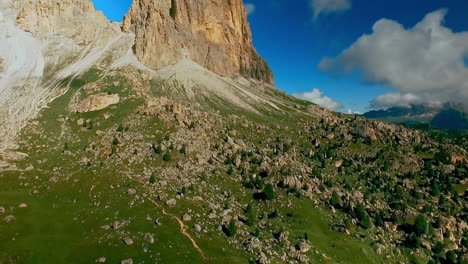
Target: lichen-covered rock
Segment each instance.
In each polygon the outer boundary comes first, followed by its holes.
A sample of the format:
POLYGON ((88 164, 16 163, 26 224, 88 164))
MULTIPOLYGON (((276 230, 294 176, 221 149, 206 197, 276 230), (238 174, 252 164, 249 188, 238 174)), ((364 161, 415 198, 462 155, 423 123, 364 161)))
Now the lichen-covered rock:
POLYGON ((169 0, 154 1, 144 0, 138 0, 133 2, 131 9, 124 19, 122 27, 124 32, 134 32, 136 36, 135 49, 136 56, 147 66, 154 69, 159 69, 165 66, 175 64, 182 59, 187 58, 220 75, 231 77, 238 75, 264 81, 273 84, 273 74, 266 62, 262 59, 253 46, 250 27, 247 21, 245 8, 241 0, 233 0, 229 1, 221 0, 193 1, 169 0))

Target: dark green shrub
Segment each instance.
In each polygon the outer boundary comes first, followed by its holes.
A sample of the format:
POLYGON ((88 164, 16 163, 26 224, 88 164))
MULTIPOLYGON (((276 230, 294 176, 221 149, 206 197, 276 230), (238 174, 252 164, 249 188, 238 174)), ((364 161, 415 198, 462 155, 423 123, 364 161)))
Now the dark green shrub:
POLYGON ((414 230, 417 235, 421 235, 426 233, 427 227, 427 222, 424 216, 424 215, 420 214, 416 219, 414 223, 414 230))
POLYGON ((330 200, 330 205, 336 208, 342 207, 341 206, 341 198, 336 191, 334 191, 330 200))
POLYGON ((267 184, 265 187, 264 192, 266 200, 273 200, 276 196, 276 194, 274 188, 272 184, 267 184))
POLYGON ((256 219, 256 215, 252 205, 250 203, 245 210, 245 214, 247 219, 245 223, 249 226, 253 226, 255 223, 256 219))
POLYGON ((163 161, 164 161, 168 162, 172 160, 172 157, 170 153, 168 152, 164 154, 163 157, 163 161))
POLYGON ((223 226, 223 231, 228 237, 232 237, 236 235, 237 231, 237 227, 235 222, 233 219, 229 224, 228 226, 223 226))

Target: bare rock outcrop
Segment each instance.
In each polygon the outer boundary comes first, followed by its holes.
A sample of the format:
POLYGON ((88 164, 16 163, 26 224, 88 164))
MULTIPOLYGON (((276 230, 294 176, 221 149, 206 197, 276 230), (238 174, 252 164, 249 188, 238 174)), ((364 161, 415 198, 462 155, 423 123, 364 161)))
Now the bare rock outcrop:
POLYGON ((125 17, 122 27, 124 32, 134 32, 136 36, 135 46, 134 50, 137 57, 147 66, 154 69, 159 69, 165 66, 175 64, 182 59, 187 58, 220 75, 231 77, 238 75, 264 81, 273 84, 273 74, 266 62, 262 59, 253 46, 250 27, 247 21, 245 8, 241 0, 213 0, 197 1, 167 0, 155 1, 145 0, 135 0, 129 12, 125 17))
POLYGON ((101 110, 106 108, 112 105, 118 104, 120 100, 120 98, 118 94, 110 94, 102 93, 100 94, 92 95, 90 96, 81 103, 77 108, 77 112, 89 112, 101 110))
POLYGON ((17 23, 24 31, 32 33, 34 37, 41 39, 49 35, 57 35, 73 39, 76 44, 81 45, 87 45, 94 41, 106 39, 113 37, 119 34, 118 26, 107 19, 101 11, 96 11, 92 2, 87 0, 14 0, 15 4, 20 8, 17 17, 17 23))

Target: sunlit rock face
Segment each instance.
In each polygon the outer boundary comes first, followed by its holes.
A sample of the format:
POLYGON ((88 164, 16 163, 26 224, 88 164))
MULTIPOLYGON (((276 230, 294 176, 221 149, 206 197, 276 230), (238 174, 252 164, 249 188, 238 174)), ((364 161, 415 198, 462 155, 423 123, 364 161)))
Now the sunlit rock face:
POLYGON ((267 64, 259 55, 253 46, 250 27, 247 21, 245 8, 241 0, 204 0, 198 1, 176 0, 135 0, 129 12, 125 17, 122 28, 124 32, 134 32, 136 36, 134 51, 138 58, 149 67, 156 69, 169 65, 175 64, 182 59, 188 58, 216 73, 224 76, 233 77, 238 75, 263 81, 273 84, 273 74, 267 64))

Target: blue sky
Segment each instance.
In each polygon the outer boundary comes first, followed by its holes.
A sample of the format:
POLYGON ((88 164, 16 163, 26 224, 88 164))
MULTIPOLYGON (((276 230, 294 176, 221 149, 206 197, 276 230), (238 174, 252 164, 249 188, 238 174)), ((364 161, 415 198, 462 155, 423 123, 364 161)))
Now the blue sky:
MULTIPOLYGON (((363 55, 354 62, 348 62, 357 54, 350 54, 345 58, 338 58, 331 65, 335 68, 343 68, 345 64, 354 65, 354 70, 349 75, 332 71, 318 66, 325 57, 335 58, 365 34, 372 34, 372 27, 378 20, 385 18, 401 24, 404 30, 412 28, 428 14, 443 8, 448 10, 442 26, 454 32, 454 38, 461 39, 465 36, 459 32, 468 31, 468 0, 391 0, 244 0, 245 3, 255 7, 249 18, 253 34, 254 44, 260 54, 267 60, 275 75, 275 82, 278 88, 291 94, 308 92, 317 87, 326 96, 341 103, 343 107, 337 110, 344 111, 350 109, 361 112, 367 111, 371 104, 376 107, 390 106, 395 103, 387 98, 375 100, 378 96, 390 93, 398 93, 401 98, 411 98, 418 102, 428 100, 440 102, 449 100, 467 92, 465 88, 446 88, 444 83, 440 84, 447 90, 452 89, 450 94, 433 90, 424 90, 425 84, 413 82, 409 76, 406 83, 401 83, 392 76, 386 76, 374 71, 364 64, 370 60, 363 55), (316 17, 319 5, 324 5, 321 13, 316 17), (428 94, 437 94, 437 100, 429 98, 428 94), (413 90, 408 86, 421 87, 420 90, 413 90), (363 74, 373 78, 363 80, 363 74)), ((93 0, 97 9, 102 10, 110 19, 120 21, 128 9, 132 0, 93 0)), ((375 49, 374 58, 379 56, 379 48, 374 45, 360 45, 361 50, 366 48, 375 49)), ((467 63, 468 47, 461 51, 461 61, 467 63)), ((423 57, 440 54, 436 49, 429 48, 423 57)), ((393 54, 401 54, 407 51, 406 40, 402 40, 402 48, 393 54)), ((453 69, 454 76, 462 70, 458 67, 453 69)), ((392 59, 382 56, 382 63, 392 59)), ((377 43, 380 39, 376 36, 373 40, 377 43)), ((382 65, 384 69, 394 65, 382 65)), ((410 35, 402 31, 401 36, 410 35)), ((419 43, 424 47, 431 44, 419 43)), ((418 62, 418 57, 411 60, 418 62)), ((433 69, 421 69, 427 71, 433 69)), ((419 49, 417 45, 414 49, 419 49)))

